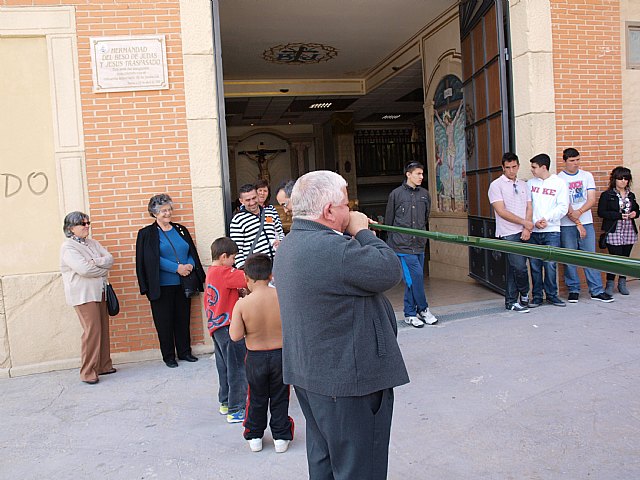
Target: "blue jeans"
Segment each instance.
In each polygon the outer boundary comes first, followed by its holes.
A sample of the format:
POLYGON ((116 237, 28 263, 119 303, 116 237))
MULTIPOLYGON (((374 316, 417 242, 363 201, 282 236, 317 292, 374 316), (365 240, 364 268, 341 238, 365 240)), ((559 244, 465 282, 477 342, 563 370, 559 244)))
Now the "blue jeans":
POLYGON ((244 361, 246 354, 246 348, 244 339, 238 342, 231 341, 229 334, 229 325, 218 329, 213 332, 213 338, 215 350, 215 361, 219 379, 219 387, 218 398, 220 403, 228 403, 229 413, 234 413, 245 408, 247 396, 247 386, 248 386, 244 361))
POLYGON ((421 312, 427 309, 428 305, 424 289, 424 266, 425 254, 408 254, 399 256, 403 269, 403 278, 405 282, 404 305, 404 317, 416 316, 417 312, 421 312))
MULTIPOLYGON (((543 291, 548 299, 557 297, 558 293, 557 276, 557 266, 556 262, 546 261, 534 258, 530 258, 531 274, 533 286, 532 291, 532 296, 534 300, 543 300, 543 291), (544 281, 543 278, 543 269, 544 271, 544 281)), ((547 245, 557 247, 561 247, 561 236, 560 232, 532 232, 529 243, 540 245, 547 245)))
MULTIPOLYGON (((595 231, 592 223, 583 225, 587 234, 584 240, 580 238, 577 227, 573 226, 561 226, 561 244, 563 248, 566 248, 591 252, 595 252, 595 231)), ((585 277, 591 295, 598 295, 604 291, 602 283, 601 273, 597 270, 584 268, 585 277)), ((580 280, 578 274, 577 267, 572 265, 565 265, 565 272, 564 276, 566 284, 570 293, 580 293, 580 280)))
MULTIPOLYGON (((506 254, 507 263, 505 301, 506 306, 508 307, 519 301, 518 295, 527 296, 529 291, 529 277, 527 265, 527 258, 521 255, 513 254, 506 254)), ((500 238, 504 240, 516 242, 522 242, 520 233, 509 235, 500 238)))

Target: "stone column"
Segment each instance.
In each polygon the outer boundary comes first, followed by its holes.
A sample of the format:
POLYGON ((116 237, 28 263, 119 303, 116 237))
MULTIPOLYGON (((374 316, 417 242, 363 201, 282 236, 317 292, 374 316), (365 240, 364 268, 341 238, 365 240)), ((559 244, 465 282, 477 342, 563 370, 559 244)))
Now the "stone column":
MULTIPOLYGON (((551 8, 549 0, 510 0, 509 5, 513 83, 513 99, 514 103, 516 151, 522 164, 528 165, 528 160, 538 153, 544 152, 550 155, 552 162, 552 170, 555 170, 556 144, 555 94, 553 67, 553 47, 551 25, 551 8)), ((524 178, 530 178, 528 168, 522 168, 520 172, 524 178)))
POLYGON ((348 183, 348 189, 349 199, 357 204, 357 182, 354 141, 354 131, 355 129, 352 112, 340 112, 332 114, 331 119, 333 139, 336 155, 336 162, 338 169, 338 173, 344 177, 348 183))
POLYGON ((306 154, 307 150, 311 147, 311 143, 307 142, 295 142, 291 144, 291 148, 295 153, 296 157, 296 176, 298 177, 309 171, 308 163, 306 160, 306 154))

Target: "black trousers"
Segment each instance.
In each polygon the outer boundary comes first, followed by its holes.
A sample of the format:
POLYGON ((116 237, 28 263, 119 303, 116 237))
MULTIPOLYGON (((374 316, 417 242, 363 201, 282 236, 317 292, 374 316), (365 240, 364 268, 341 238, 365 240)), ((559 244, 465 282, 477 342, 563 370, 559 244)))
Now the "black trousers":
POLYGON ((306 440, 307 456, 310 480, 383 480, 387 479, 389 441, 394 399, 393 389, 387 389, 358 397, 331 397, 313 393, 296 386, 295 390, 306 421, 306 440))
MULTIPOLYGON (((619 245, 612 245, 607 243, 607 249, 609 254, 614 255, 629 257, 633 248, 633 244, 619 245)), ((605 278, 609 281, 615 280, 615 274, 607 273, 605 278)), ((627 278, 624 276, 618 276, 621 278, 627 278)))
POLYGON ((190 311, 191 299, 185 296, 181 285, 174 286, 161 286, 161 296, 156 300, 150 301, 153 319, 158 335, 161 352, 164 361, 175 360, 177 350, 178 357, 182 358, 187 355, 191 354, 190 325, 190 311))
POLYGON ((294 432, 294 424, 288 412, 290 393, 290 386, 283 383, 282 370, 282 349, 258 351, 248 350, 245 362, 248 384, 249 384, 243 434, 245 439, 262 438, 267 425, 267 409, 269 409, 271 416, 269 423, 273 439, 292 440, 294 432))

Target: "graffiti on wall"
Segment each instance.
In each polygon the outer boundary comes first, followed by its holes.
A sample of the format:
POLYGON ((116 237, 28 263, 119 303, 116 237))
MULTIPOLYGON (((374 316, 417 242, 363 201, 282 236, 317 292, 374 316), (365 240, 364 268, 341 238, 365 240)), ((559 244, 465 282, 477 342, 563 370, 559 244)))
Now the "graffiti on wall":
POLYGON ((21 176, 10 173, 0 173, 0 190, 3 198, 9 198, 21 193, 25 193, 37 196, 43 195, 49 187, 49 180, 47 175, 41 171, 32 171, 23 178, 21 176))

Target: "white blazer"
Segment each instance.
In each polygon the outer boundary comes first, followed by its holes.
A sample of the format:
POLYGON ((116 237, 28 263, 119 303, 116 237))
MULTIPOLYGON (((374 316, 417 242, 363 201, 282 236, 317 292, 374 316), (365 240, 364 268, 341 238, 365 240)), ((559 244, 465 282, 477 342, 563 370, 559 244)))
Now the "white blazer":
POLYGON ((102 302, 102 297, 109 270, 113 264, 113 256, 95 240, 87 238, 87 245, 83 245, 69 237, 61 246, 61 270, 66 300, 69 305, 75 306, 90 302, 102 302))

